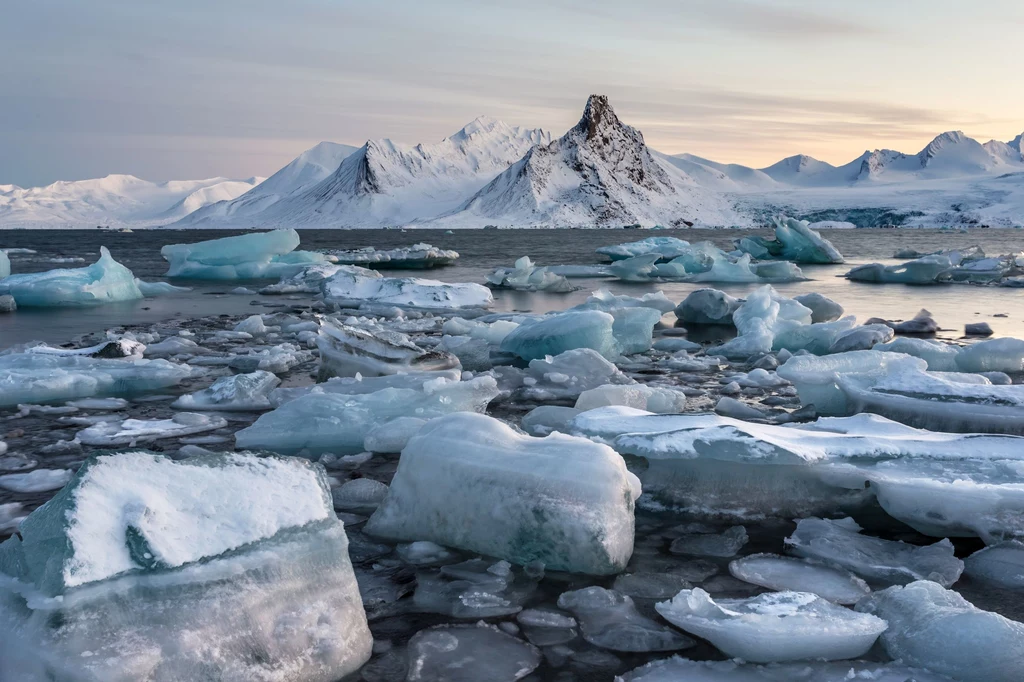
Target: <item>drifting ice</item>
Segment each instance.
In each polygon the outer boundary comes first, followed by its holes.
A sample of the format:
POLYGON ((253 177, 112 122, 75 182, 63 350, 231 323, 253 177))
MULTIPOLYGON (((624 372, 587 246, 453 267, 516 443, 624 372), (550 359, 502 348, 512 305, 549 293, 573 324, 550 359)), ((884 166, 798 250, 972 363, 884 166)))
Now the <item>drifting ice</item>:
POLYGON ((182 396, 172 403, 173 408, 186 410, 241 411, 258 411, 272 408, 268 398, 270 393, 281 381, 273 374, 260 369, 252 373, 235 375, 218 379, 210 387, 194 393, 182 396))
POLYGON ((544 291, 556 293, 567 293, 577 289, 564 276, 556 274, 547 268, 535 266, 529 258, 525 256, 516 260, 513 268, 499 268, 486 277, 487 285, 497 288, 504 288, 525 291, 544 291))
POLYGON ((786 217, 772 218, 775 240, 768 240, 758 236, 741 238, 737 243, 737 248, 759 260, 784 260, 804 264, 839 264, 844 262, 844 258, 836 248, 818 232, 810 228, 810 223, 786 217))
POLYGON ((100 258, 91 266, 75 269, 57 269, 43 272, 15 274, 0 280, 0 295, 12 295, 19 307, 63 307, 86 306, 123 301, 137 300, 144 297, 132 272, 112 258, 106 247, 100 247, 100 258))
POLYGON ((445 370, 461 367, 458 358, 450 353, 435 350, 427 351, 417 346, 405 334, 381 329, 372 331, 344 325, 331 318, 322 318, 317 338, 317 346, 320 352, 319 382, 334 377, 350 377, 358 374, 369 377, 396 374, 445 370))
POLYGON ((386 268, 403 269, 426 269, 450 265, 460 257, 457 251, 438 248, 426 243, 418 243, 411 246, 384 250, 368 247, 359 249, 331 251, 331 254, 339 264, 363 266, 382 269, 386 268))
POLYGON ((166 277, 214 280, 257 279, 291 277, 310 265, 321 264, 327 260, 322 254, 295 250, 301 241, 298 234, 293 228, 261 233, 246 234, 190 244, 165 245, 161 250, 161 256, 170 263, 166 277))

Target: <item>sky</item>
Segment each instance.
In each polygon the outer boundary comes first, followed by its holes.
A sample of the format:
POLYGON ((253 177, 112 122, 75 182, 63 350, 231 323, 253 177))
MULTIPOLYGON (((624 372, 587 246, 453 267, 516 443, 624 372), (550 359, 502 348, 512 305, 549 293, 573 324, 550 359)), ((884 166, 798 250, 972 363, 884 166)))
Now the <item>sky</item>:
POLYGON ((937 133, 958 129, 975 138, 1009 140, 1024 130, 1024 99, 1019 42, 1024 32, 1024 4, 1016 0, 876 0, 811 2, 783 0, 557 0, 477 1, 230 0, 148 3, 135 0, 36 0, 5 3, 0 39, 0 184, 37 185, 124 172, 153 180, 266 176, 321 139, 357 145, 380 136, 410 143, 437 141, 481 114, 561 134, 577 121, 589 93, 606 94, 622 120, 639 128, 650 146, 667 153, 687 152, 716 160, 760 167, 799 152, 839 165, 874 147, 917 152, 937 133))

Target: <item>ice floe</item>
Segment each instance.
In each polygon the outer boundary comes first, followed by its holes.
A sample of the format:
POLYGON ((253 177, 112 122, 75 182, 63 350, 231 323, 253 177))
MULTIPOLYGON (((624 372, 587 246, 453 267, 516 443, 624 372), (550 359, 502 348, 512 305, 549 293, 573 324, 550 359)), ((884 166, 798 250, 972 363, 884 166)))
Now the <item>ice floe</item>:
POLYGON ((106 247, 100 247, 100 257, 95 263, 87 267, 74 269, 58 269, 34 273, 24 273, 11 275, 0 280, 0 295, 11 295, 19 308, 38 307, 67 307, 88 306, 141 299, 143 295, 132 272, 126 267, 113 259, 106 247))
POLYGON ((297 274, 309 265, 328 261, 323 254, 296 250, 300 242, 299 234, 293 229, 282 229, 268 232, 245 234, 189 244, 173 244, 162 247, 160 254, 170 265, 166 277, 209 280, 239 280, 289 277, 297 274))
POLYGON ((578 590, 566 592, 559 596, 557 604, 559 608, 572 612, 579 622, 581 633, 584 639, 594 645, 615 651, 630 652, 674 651, 695 646, 695 641, 639 613, 630 597, 615 591, 596 586, 592 586, 578 590))

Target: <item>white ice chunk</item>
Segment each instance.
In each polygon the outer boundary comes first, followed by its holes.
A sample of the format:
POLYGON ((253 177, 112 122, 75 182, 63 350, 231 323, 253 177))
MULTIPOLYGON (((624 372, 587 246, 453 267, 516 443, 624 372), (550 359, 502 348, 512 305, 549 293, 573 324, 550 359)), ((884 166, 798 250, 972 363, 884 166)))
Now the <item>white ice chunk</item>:
POLYGON ((545 267, 539 267, 533 264, 529 257, 524 256, 516 260, 513 268, 499 268, 485 278, 488 285, 495 288, 502 288, 523 291, 543 291, 555 293, 567 293, 577 289, 564 276, 556 274, 545 267))
POLYGON ((771 554, 755 554, 733 560, 729 565, 730 574, 743 581, 778 591, 796 590, 815 594, 824 599, 839 604, 854 604, 872 591, 864 581, 847 571, 816 562, 771 554))
POLYGON ((175 438, 219 429, 227 425, 226 420, 220 417, 198 413, 182 412, 169 419, 144 420, 138 419, 128 419, 121 421, 102 421, 86 428, 76 434, 76 439, 85 444, 99 446, 132 445, 169 438, 175 438))
POLYGON ((657 414, 677 413, 684 411, 686 400, 685 394, 673 388, 653 386, 642 384, 632 385, 604 385, 582 392, 576 402, 575 409, 582 411, 613 405, 620 405, 645 410, 657 414))
POLYGON ((25 473, 15 473, 0 475, 0 489, 23 494, 43 492, 54 490, 61 488, 70 480, 72 474, 71 470, 55 469, 38 469, 25 473))
POLYGON ((451 265, 461 256, 457 251, 444 249, 422 242, 410 246, 379 250, 373 247, 367 247, 359 249, 330 251, 330 255, 340 264, 364 266, 378 268, 411 269, 426 269, 451 265))
POLYGON ((322 318, 317 340, 317 346, 320 352, 320 364, 318 380, 323 381, 332 377, 349 377, 358 374, 369 377, 385 375, 445 370, 461 366, 457 357, 447 352, 422 349, 410 340, 408 336, 399 332, 378 329, 371 331, 339 323, 330 317, 322 318))
POLYGON ((381 304, 431 310, 452 310, 462 308, 486 308, 492 304, 493 298, 488 288, 476 283, 445 283, 439 281, 415 278, 397 278, 368 276, 346 269, 338 271, 322 282, 321 289, 326 303, 338 307, 356 307, 364 303, 381 304))
POLYGON ((885 682, 950 682, 950 678, 918 668, 911 668, 895 663, 878 663, 855 661, 810 663, 791 663, 764 665, 746 664, 735 661, 695 661, 678 657, 648 663, 616 679, 622 682, 852 682, 856 681, 885 682))
POLYGON ((599 247, 596 252, 609 258, 614 261, 622 260, 642 255, 655 254, 661 259, 668 261, 689 252, 690 246, 689 242, 673 237, 650 237, 639 241, 609 246, 599 247))
POLYGON ((540 560, 550 569, 605 575, 622 571, 631 554, 633 541, 633 503, 639 493, 639 485, 612 449, 585 440, 558 434, 539 439, 517 434, 500 421, 481 415, 463 413, 437 419, 424 426, 407 444, 385 501, 365 526, 368 533, 401 541, 424 540, 501 558, 521 565, 540 560))
POLYGON ((958 356, 961 351, 960 347, 929 339, 923 339, 900 337, 890 342, 875 345, 871 350, 900 353, 924 359, 929 370, 933 371, 950 372, 958 370, 958 356))
POLYGON ((876 615, 888 621, 890 628, 880 637, 886 651, 891 657, 909 665, 922 667, 964 682, 1017 682, 1024 667, 1024 625, 992 612, 980 610, 956 592, 930 581, 916 581, 904 587, 896 586, 875 593, 857 605, 857 611, 876 615))
POLYGON ((136 283, 134 275, 128 268, 114 260, 106 248, 100 246, 100 257, 94 264, 84 268, 72 269, 58 269, 35 273, 13 274, 0 281, 0 295, 12 295, 19 308, 34 307, 76 307, 142 299, 143 295, 136 283))
POLYGON ((599 289, 583 303, 573 308, 575 310, 590 309, 603 310, 608 313, 618 308, 637 307, 646 307, 655 309, 664 314, 673 310, 677 306, 661 291, 645 294, 639 298, 626 295, 616 295, 605 289, 599 289))
POLYGON ((979 372, 998 371, 1010 373, 1019 373, 1024 371, 1024 340, 1012 338, 1002 338, 979 342, 964 347, 956 357, 957 370, 964 372, 979 372))

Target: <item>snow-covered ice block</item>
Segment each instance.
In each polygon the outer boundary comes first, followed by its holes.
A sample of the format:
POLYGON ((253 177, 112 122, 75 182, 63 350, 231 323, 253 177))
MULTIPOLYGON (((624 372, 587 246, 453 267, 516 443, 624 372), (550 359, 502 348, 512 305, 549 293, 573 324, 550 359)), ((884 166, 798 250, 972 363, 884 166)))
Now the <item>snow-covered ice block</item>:
POLYGON ((734 661, 696 661, 679 657, 673 657, 644 665, 616 678, 618 682, 851 682, 855 681, 886 682, 951 682, 950 678, 918 668, 911 668, 899 664, 855 661, 810 663, 790 663, 763 665, 750 664, 734 661))
POLYGON ((682 591, 670 601, 657 603, 655 607, 664 618, 687 632, 706 639, 730 657, 760 663, 808 660, 840 660, 860 657, 867 652, 881 633, 886 630, 886 621, 879 617, 853 611, 806 592, 783 592, 763 594, 749 599, 729 599, 713 600, 707 592, 699 588, 682 591))
POLYGON ((1008 541, 986 547, 972 554, 964 560, 965 567, 964 574, 975 580, 1009 589, 1024 589, 1024 543, 1017 541, 1008 541))
POLYGON ((685 407, 686 397, 684 393, 673 388, 653 386, 642 384, 632 385, 604 385, 582 392, 576 402, 575 409, 582 411, 613 405, 621 405, 644 410, 657 414, 681 413, 685 407))
POLYGON ((905 664, 922 667, 964 682, 1018 682, 1024 667, 1024 625, 995 613, 979 609, 953 590, 949 590, 934 582, 923 580, 904 586, 895 586, 876 593, 856 605, 858 611, 885 619, 890 625, 880 639, 887 653, 905 664))
POLYGON ((89 458, 65 489, 23 521, 19 536, 0 544, 0 571, 7 578, 0 587, 0 626, 8 635, 0 641, 0 678, 46 681, 50 680, 131 682, 142 679, 160 681, 201 679, 328 682, 354 672, 369 658, 372 642, 349 558, 345 529, 335 518, 325 475, 320 468, 300 460, 237 453, 177 461, 142 451, 89 458))
POLYGON ((621 652, 646 652, 673 651, 695 646, 695 641, 639 613, 629 596, 597 586, 562 593, 557 600, 558 607, 574 614, 579 622, 583 638, 596 646, 621 652))
POLYGON ((690 293, 675 309, 675 314, 677 318, 685 323, 698 324, 714 324, 733 325, 733 314, 743 302, 721 291, 711 288, 701 288, 690 293))
POLYGON ((549 569, 604 575, 622 572, 633 550, 633 504, 639 493, 639 482, 626 469, 623 461, 611 448, 557 433, 540 439, 518 434, 500 421, 480 415, 461 413, 430 421, 410 440, 403 453, 387 497, 366 525, 367 533, 400 541, 424 540, 500 558, 522 565, 539 560, 549 569))
POLYGON ((259 411, 273 408, 268 397, 271 391, 280 384, 280 380, 272 373, 260 370, 250 373, 234 375, 218 379, 209 387, 193 393, 181 396, 172 403, 172 408, 186 410, 235 411, 259 411))
POLYGON ((854 604, 872 591, 865 582, 848 571, 812 561, 770 554, 755 554, 733 560, 729 565, 730 574, 743 581, 778 591, 798 591, 809 592, 829 601, 839 604, 854 604))
POLYGON ((439 248, 427 243, 420 242, 410 246, 379 250, 373 247, 347 250, 336 250, 329 252, 338 264, 363 266, 382 269, 386 268, 403 269, 426 269, 446 266, 455 262, 460 256, 457 251, 439 248))
POLYGON ((81 398, 131 396, 173 386, 202 372, 185 365, 173 363, 164 360, 118 359, 96 358, 78 355, 56 355, 26 352, 0 355, 0 407, 12 407, 22 403, 34 404, 60 402, 81 398))
POLYGON ((136 283, 134 275, 128 268, 114 260, 106 248, 101 246, 99 259, 89 267, 73 269, 58 269, 34 273, 26 273, 11 275, 0 281, 0 295, 12 295, 19 308, 38 307, 76 307, 142 299, 143 295, 136 283))
POLYGON ((796 555, 843 568, 869 580, 895 585, 904 584, 917 580, 931 580, 948 587, 957 581, 964 568, 963 562, 955 557, 953 545, 948 539, 926 546, 918 546, 861 535, 859 526, 851 519, 831 520, 815 518, 806 518, 798 521, 796 530, 786 541, 787 550, 796 555))
POLYGON ((524 256, 516 260, 513 268, 499 268, 485 278, 489 287, 511 289, 522 291, 543 291, 555 293, 567 293, 577 289, 564 276, 556 274, 545 267, 539 267, 533 264, 529 257, 524 256))
POLYGON ((809 222, 782 216, 771 219, 776 239, 770 240, 757 236, 741 238, 737 243, 737 248, 760 260, 778 259, 808 264, 839 264, 845 262, 843 257, 835 246, 810 227, 809 222))
POLYGON ((78 432, 76 439, 85 444, 99 446, 133 445, 168 438, 175 438, 215 430, 227 425, 226 420, 220 417, 197 413, 181 412, 168 419, 145 420, 141 419, 128 419, 121 421, 101 421, 78 432))
POLYGON ((327 279, 339 271, 343 270, 358 274, 364 277, 379 277, 380 275, 374 271, 356 266, 345 266, 332 263, 317 263, 306 266, 298 272, 289 276, 282 277, 279 282, 260 288, 259 293, 266 295, 279 295, 305 293, 320 293, 323 281, 327 279))
POLYGON ((332 318, 324 317, 321 321, 316 343, 320 353, 318 381, 325 381, 332 377, 350 377, 358 374, 368 377, 396 374, 439 371, 461 367, 459 359, 451 353, 420 348, 406 335, 399 332, 380 329, 368 330, 339 323, 332 318))
MULTIPOLYGON (((461 411, 483 411, 489 402, 499 394, 493 377, 481 376, 468 381, 452 381, 440 378, 424 382, 417 388, 387 388, 368 394, 312 392, 284 403, 273 411, 264 414, 252 425, 236 433, 237 447, 248 449, 265 449, 284 454, 298 454, 315 457, 327 452, 344 455, 363 452, 364 441, 371 429, 400 417, 410 416, 426 419, 461 411)), ((423 536, 410 539, 428 539, 423 536)))
POLYGON ((309 265, 323 263, 327 261, 323 254, 295 250, 301 241, 295 229, 282 229, 268 232, 245 234, 189 244, 173 244, 162 247, 161 255, 169 264, 167 277, 213 280, 259 279, 289 277, 295 275, 309 265))
POLYGON ((493 297, 488 287, 474 283, 446 283, 434 280, 411 278, 374 277, 343 268, 321 282, 321 291, 327 304, 342 308, 355 307, 365 303, 380 304, 425 310, 454 310, 462 308, 487 308, 493 303, 493 297))

